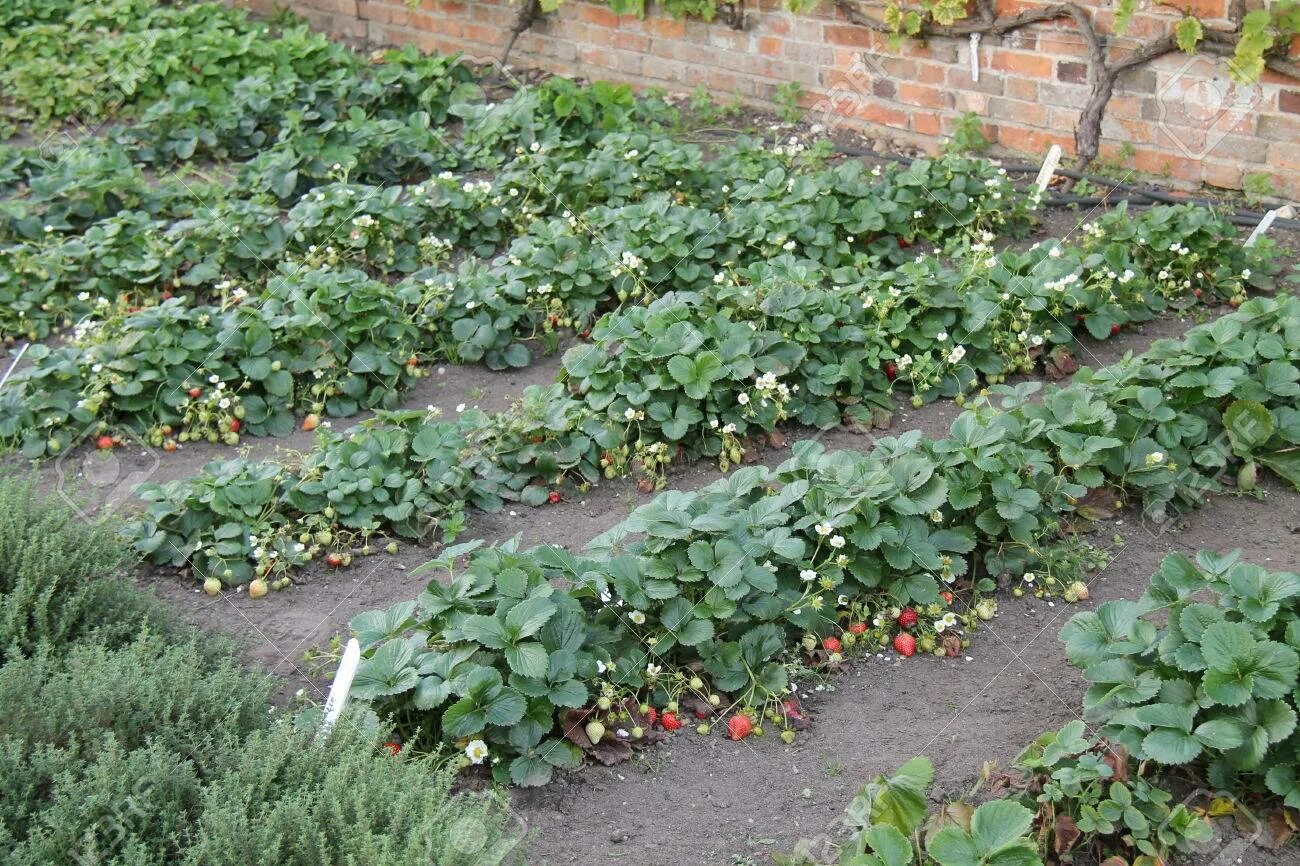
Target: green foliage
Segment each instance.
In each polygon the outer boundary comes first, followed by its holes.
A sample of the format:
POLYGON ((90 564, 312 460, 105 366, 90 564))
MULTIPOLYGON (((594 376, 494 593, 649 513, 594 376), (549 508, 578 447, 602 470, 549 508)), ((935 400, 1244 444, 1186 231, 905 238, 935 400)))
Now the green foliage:
MULTIPOLYGON (((1300 306, 1285 298, 1251 300, 1229 318, 1191 330, 1182 341, 1158 341, 1147 355, 1079 375, 1075 383, 1035 397, 1036 385, 994 386, 955 421, 948 437, 929 441, 916 432, 879 439, 872 453, 830 452, 813 442, 795 444, 793 457, 773 470, 749 466, 699 491, 664 493, 591 542, 581 556, 549 546, 520 551, 515 544, 471 553, 465 571, 453 571, 454 560, 472 548, 449 550, 436 564, 449 575, 431 581, 422 597, 353 621, 366 646, 361 678, 379 707, 434 744, 480 738, 503 757, 498 775, 534 784, 550 778, 544 755, 571 762, 569 746, 547 746, 566 711, 617 728, 627 705, 669 706, 685 692, 718 697, 719 714, 746 708, 781 719, 789 676, 789 646, 802 636, 838 635, 853 617, 866 621, 907 604, 937 619, 942 585, 970 586, 978 595, 994 585, 976 576, 1036 569, 1059 529, 1059 516, 1074 513, 1092 489, 1133 496, 1158 520, 1213 491, 1241 436, 1241 412, 1283 419, 1251 442, 1269 448, 1275 435, 1297 438, 1291 417, 1300 306)), ((660 360, 658 376, 688 388, 703 376, 718 391, 715 364, 660 360)), ((1001 836, 950 840, 953 850, 999 851, 1001 836)), ((883 627, 860 636, 868 649, 884 647, 892 636, 883 627)), ((674 352, 683 345, 681 335, 663 341, 674 352)), ((978 623, 974 613, 959 622, 968 630, 978 623)), ((1149 699, 1144 679, 1132 687, 1149 699)), ((734 362, 717 352, 718 365, 734 362)))
POLYGON ((1214 835, 1208 820, 1193 814, 1183 802, 1172 806, 1173 793, 1141 775, 1149 769, 1101 737, 1084 738, 1085 722, 1075 720, 1058 731, 1045 732, 1027 746, 1013 764, 1020 774, 1006 794, 976 806, 960 799, 931 814, 925 794, 935 775, 929 758, 915 757, 889 776, 882 775, 862 786, 841 819, 849 835, 835 846, 829 862, 824 853, 802 850, 775 858, 783 866, 815 866, 826 862, 847 866, 908 866, 913 863, 935 863, 941 866, 1035 866, 1065 858, 1087 858, 1089 862, 1108 862, 1111 857, 1127 862, 1168 862, 1170 855, 1191 852, 1214 835))
POLYGON ((1283 0, 1266 8, 1253 10, 1243 16, 1240 37, 1228 62, 1230 74, 1235 81, 1245 84, 1257 81, 1264 71, 1266 55, 1279 48, 1284 54, 1289 50, 1291 41, 1300 29, 1300 4, 1290 0, 1283 0))
POLYGON ((783 122, 792 124, 800 122, 804 116, 804 110, 800 103, 803 97, 803 86, 797 82, 789 82, 776 87, 775 100, 778 106, 778 116, 783 122))
POLYGON ((953 120, 953 128, 949 138, 943 145, 945 152, 960 154, 981 154, 985 152, 992 146, 992 142, 984 134, 983 122, 975 112, 965 112, 953 120))
POLYGON ((1138 774, 1122 748, 1095 737, 1084 738, 1085 722, 1075 720, 1056 732, 1045 733, 1028 746, 1014 762, 1037 795, 1026 794, 1020 799, 1038 812, 1041 845, 1060 854, 1076 849, 1091 850, 1100 858, 1122 852, 1126 857, 1147 856, 1158 862, 1166 861, 1173 852, 1185 853, 1211 838, 1214 832, 1206 820, 1191 813, 1184 802, 1171 805, 1173 794, 1138 774))
POLYGON ((305 864, 430 862, 464 864, 519 862, 521 834, 498 795, 451 794, 453 767, 377 749, 384 732, 363 712, 344 716, 326 742, 318 742, 311 713, 299 725, 267 702, 276 684, 265 674, 247 671, 232 642, 210 635, 191 635, 158 614, 157 604, 119 576, 131 556, 113 541, 113 527, 86 520, 68 505, 21 480, 0 480, 0 601, 5 612, 0 663, 0 837, 9 863, 239 864, 266 860, 305 864))
POLYGON ((1180 555, 1167 556, 1139 601, 1107 601, 1097 612, 1076 615, 1062 632, 1071 662, 1082 669, 1089 684, 1084 709, 1102 725, 1102 733, 1138 757, 1166 764, 1202 763, 1208 766, 1211 783, 1226 789, 1243 786, 1269 790, 1293 806, 1300 802, 1300 789, 1295 786, 1297 751, 1295 739, 1298 659, 1300 574, 1270 571, 1238 560, 1239 551, 1222 556, 1202 551, 1194 561, 1180 555), (1166 624, 1157 626, 1152 613, 1168 614, 1166 624))
POLYGON ((36 650, 42 644, 59 646, 85 635, 94 635, 103 645, 113 646, 132 637, 138 629, 150 625, 161 628, 168 619, 160 608, 130 589, 123 576, 134 559, 117 540, 114 526, 99 520, 87 521, 63 500, 37 488, 35 480, 13 477, 0 480, 0 661, 36 650))
MULTIPOLYGON (((940 866, 1041 866, 1043 860, 1030 833, 1035 816, 1032 810, 1011 799, 993 800, 972 809, 964 803, 928 819, 926 793, 935 775, 930 759, 919 756, 907 762, 890 776, 880 776, 862 787, 846 811, 844 821, 850 832, 848 838, 838 845, 838 857, 834 862, 844 866, 908 866, 913 863, 936 863, 940 866), (941 815, 961 816, 944 820, 941 815)), ((779 856, 776 861, 786 866, 814 866, 822 861, 800 852, 793 857, 779 856)))

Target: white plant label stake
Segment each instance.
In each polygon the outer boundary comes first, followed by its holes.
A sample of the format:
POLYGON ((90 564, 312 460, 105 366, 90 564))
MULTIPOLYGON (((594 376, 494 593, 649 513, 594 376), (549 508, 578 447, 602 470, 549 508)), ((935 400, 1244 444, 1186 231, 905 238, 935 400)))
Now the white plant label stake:
POLYGON ((324 706, 324 713, 320 732, 323 737, 328 734, 345 708, 348 697, 360 660, 360 646, 357 638, 351 638, 346 646, 338 669, 336 673, 324 706))
POLYGON ((26 342, 17 353, 3 377, 0 377, 0 389, 4 386, 14 371, 17 367, 23 356, 31 344, 26 342))
POLYGON ((1264 216, 1249 236, 1243 245, 1247 248, 1253 247, 1260 237, 1267 232, 1279 214, 1278 209, 1270 209, 1264 216))
POLYGON ((978 53, 981 39, 981 33, 972 33, 970 36, 970 72, 973 81, 979 81, 980 76, 979 59, 978 53))
POLYGON ((1062 155, 1062 150, 1060 146, 1054 144, 1051 147, 1036 179, 1036 186, 1040 193, 1045 191, 1058 165, 1062 155))

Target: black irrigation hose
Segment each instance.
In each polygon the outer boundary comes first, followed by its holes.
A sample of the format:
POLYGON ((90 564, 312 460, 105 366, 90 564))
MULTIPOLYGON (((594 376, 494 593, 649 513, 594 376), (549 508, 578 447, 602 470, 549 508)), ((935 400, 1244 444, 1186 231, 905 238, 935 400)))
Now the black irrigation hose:
MULTIPOLYGON (((1204 198, 1177 195, 1135 184, 1127 183, 1072 169, 1058 168, 1053 174, 1073 180, 1082 180, 1105 188, 1110 192, 1121 191, 1129 195, 1082 196, 1052 192, 1042 200, 1043 205, 1049 207, 1086 206, 1110 206, 1125 202, 1134 207, 1146 207, 1158 204, 1191 204, 1223 210, 1228 210, 1223 203, 1204 198)), ((911 164, 914 158, 893 154, 883 154, 865 148, 837 145, 837 152, 846 156, 890 161, 911 164)), ((1226 217, 1237 226, 1254 227, 1264 218, 1265 213, 1234 207, 1226 217)), ((1022 163, 1001 163, 1002 167, 1010 174, 1037 175, 1041 167, 1022 163)), ((1300 231, 1300 219, 1275 218, 1273 226, 1282 229, 1300 231)))

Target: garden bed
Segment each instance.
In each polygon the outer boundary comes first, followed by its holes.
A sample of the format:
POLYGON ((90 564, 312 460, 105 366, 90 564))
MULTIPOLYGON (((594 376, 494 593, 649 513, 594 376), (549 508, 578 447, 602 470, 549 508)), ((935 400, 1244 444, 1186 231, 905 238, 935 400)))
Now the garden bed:
MULTIPOLYGON (((514 785, 515 823, 537 831, 530 862, 755 862, 822 833, 860 782, 925 750, 938 765, 939 795, 956 797, 986 759, 1008 760, 1038 733, 1078 716, 1082 682, 1055 639, 1066 618, 1103 600, 1139 597, 1165 553, 1242 547, 1244 559, 1278 572, 1300 563, 1300 497, 1279 479, 1296 479, 1296 305, 1281 284, 1295 260, 1294 236, 1248 250, 1223 215, 1191 206, 1044 215, 995 162, 956 153, 908 164, 835 159, 813 129, 776 123, 703 150, 683 142, 709 107, 556 79, 486 98, 464 66, 408 51, 364 60, 298 28, 271 32, 216 7, 158 8, 141 19, 94 4, 79 14, 121 24, 130 38, 204 41, 193 21, 214 20, 245 34, 238 87, 202 64, 159 73, 96 139, 50 154, 16 146, 0 151, 0 334, 25 355, 0 397, 0 435, 9 468, 34 459, 40 489, 54 500, 124 515, 123 540, 147 560, 137 576, 194 625, 244 637, 286 706, 322 701, 344 637, 357 632, 366 653, 353 698, 396 720, 392 751, 472 763, 466 785, 514 785), (438 555, 467 565, 454 582, 416 568, 438 555), (193 188, 190 170, 215 158, 225 180, 193 188), (187 87, 215 88, 212 102, 192 101, 187 87)), ((10 112, 32 130, 90 109, 37 99, 25 88, 10 112)))

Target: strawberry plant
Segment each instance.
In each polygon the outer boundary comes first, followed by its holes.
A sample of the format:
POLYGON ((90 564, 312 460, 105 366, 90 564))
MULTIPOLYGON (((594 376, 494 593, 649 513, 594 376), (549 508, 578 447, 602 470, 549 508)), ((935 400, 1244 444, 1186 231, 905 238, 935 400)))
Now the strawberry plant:
POLYGON ((1177 554, 1166 557, 1141 599, 1105 602, 1097 612, 1075 615, 1061 633, 1072 663, 1082 669, 1089 684, 1084 710, 1101 725, 1101 732, 1140 758, 1168 765, 1204 764, 1214 786, 1230 790, 1240 786, 1267 789, 1293 807, 1300 802, 1300 788, 1296 784, 1297 638, 1300 628, 1295 599, 1300 597, 1300 575, 1270 570, 1240 561, 1238 551, 1223 556, 1203 551, 1193 560, 1177 554), (1169 615, 1163 626, 1149 616, 1158 610, 1169 615))
POLYGON ((926 795, 935 773, 929 758, 914 757, 889 776, 881 775, 861 787, 841 819, 849 832, 827 852, 800 851, 774 857, 781 866, 816 866, 835 862, 843 866, 905 866, 912 863, 953 866, 1030 866, 1085 855, 1102 862, 1166 862, 1170 854, 1191 852, 1214 836, 1210 824, 1182 803, 1171 806, 1174 794, 1142 774, 1148 769, 1100 738, 1083 738, 1084 722, 1075 720, 1058 731, 1047 731, 1028 745, 1012 765, 1019 773, 1002 775, 996 780, 1010 791, 976 806, 970 802, 989 777, 991 764, 966 798, 951 801, 935 812, 929 810, 926 795))

